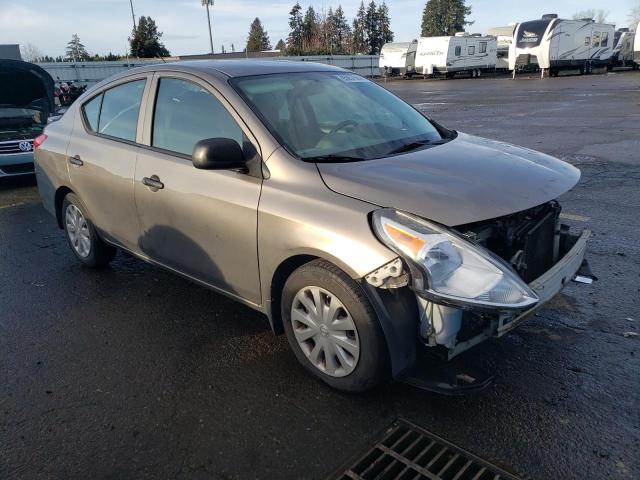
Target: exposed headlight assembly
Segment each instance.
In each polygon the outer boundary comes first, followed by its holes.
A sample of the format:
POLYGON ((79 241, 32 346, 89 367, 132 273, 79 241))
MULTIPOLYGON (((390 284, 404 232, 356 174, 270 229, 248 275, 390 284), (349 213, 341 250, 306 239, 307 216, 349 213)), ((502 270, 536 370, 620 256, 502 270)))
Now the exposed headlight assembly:
POLYGON ((409 214, 390 209, 383 209, 373 213, 373 228, 380 240, 406 260, 414 273, 414 286, 419 294, 435 302, 465 307, 482 307, 490 309, 521 310, 532 306, 538 302, 538 297, 504 262, 484 249, 460 237, 442 227, 409 214))

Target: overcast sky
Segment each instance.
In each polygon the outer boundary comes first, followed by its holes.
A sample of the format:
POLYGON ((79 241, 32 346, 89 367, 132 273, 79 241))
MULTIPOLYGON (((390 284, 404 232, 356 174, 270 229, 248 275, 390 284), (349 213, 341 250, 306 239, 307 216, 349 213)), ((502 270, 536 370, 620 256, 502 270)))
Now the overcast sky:
MULTIPOLYGON (((132 27, 129 0, 0 0, 0 44, 10 43, 33 44, 45 54, 53 56, 62 55, 72 34, 76 32, 90 53, 124 52, 132 27)), ((473 33, 485 33, 489 28, 537 18, 546 13, 557 13, 562 17, 569 17, 577 11, 589 8, 603 8, 609 12, 608 22, 626 27, 629 12, 640 0, 539 0, 533 2, 522 2, 511 0, 471 0, 473 26, 468 29, 473 33)), ((232 42, 238 51, 244 48, 250 22, 257 16, 262 20, 274 45, 281 38, 286 39, 288 14, 295 0, 215 0, 212 15, 215 51, 219 51, 222 43, 229 51, 232 42)), ((205 53, 209 50, 205 9, 199 0, 133 0, 136 16, 148 15, 154 18, 164 35, 163 40, 170 52, 175 55, 205 53)), ((387 0, 396 41, 407 41, 419 36, 420 20, 425 0, 387 0)), ((311 4, 318 10, 337 6, 339 1, 317 0, 313 2, 300 1, 304 8, 311 4)), ((361 0, 342 0, 341 4, 350 20, 353 16, 361 0)))

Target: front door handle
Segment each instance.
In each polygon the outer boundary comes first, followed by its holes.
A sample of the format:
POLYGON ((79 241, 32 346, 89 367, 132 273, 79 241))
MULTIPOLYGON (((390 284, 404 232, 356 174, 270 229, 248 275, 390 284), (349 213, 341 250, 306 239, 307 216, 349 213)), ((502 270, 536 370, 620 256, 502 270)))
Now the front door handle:
POLYGON ((82 166, 83 165, 83 161, 82 161, 80 156, 79 155, 75 155, 71 157, 69 157, 69 162, 70 164, 78 166, 82 166))
POLYGON ((150 190, 155 192, 156 191, 164 188, 164 184, 162 183, 157 175, 153 175, 150 177, 145 177, 142 179, 142 183, 150 188, 150 190))

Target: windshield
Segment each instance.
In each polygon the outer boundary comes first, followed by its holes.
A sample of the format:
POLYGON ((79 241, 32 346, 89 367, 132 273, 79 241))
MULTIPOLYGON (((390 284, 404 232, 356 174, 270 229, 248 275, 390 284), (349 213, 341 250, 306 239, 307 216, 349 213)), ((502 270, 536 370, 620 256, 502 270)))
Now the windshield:
POLYGON ((312 72, 279 74, 235 78, 231 82, 233 86, 259 115, 267 127, 289 151, 304 160, 315 161, 368 160, 406 151, 444 141, 438 131, 423 115, 385 89, 355 74, 339 72, 312 72))
POLYGON ((547 19, 543 20, 538 20, 521 23, 516 40, 517 44, 517 48, 530 48, 539 46, 548 27, 552 20, 547 19))

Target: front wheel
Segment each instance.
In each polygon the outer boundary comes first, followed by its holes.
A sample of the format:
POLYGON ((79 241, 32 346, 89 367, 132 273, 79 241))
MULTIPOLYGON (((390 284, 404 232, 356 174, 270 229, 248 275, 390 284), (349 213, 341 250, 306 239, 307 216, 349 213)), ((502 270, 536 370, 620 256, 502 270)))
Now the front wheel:
POLYGON ((297 269, 286 282, 282 296, 282 316, 288 341, 299 362, 311 373, 332 387, 343 391, 358 392, 370 389, 389 377, 389 360, 383 333, 376 315, 361 288, 347 275, 329 262, 316 260, 297 269))
POLYGON ((67 240, 74 254, 79 261, 90 268, 97 268, 105 266, 115 257, 116 249, 106 244, 100 239, 92 222, 88 219, 84 208, 76 195, 70 192, 64 199, 62 208, 63 222, 67 240))

